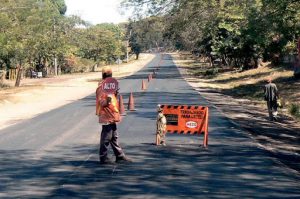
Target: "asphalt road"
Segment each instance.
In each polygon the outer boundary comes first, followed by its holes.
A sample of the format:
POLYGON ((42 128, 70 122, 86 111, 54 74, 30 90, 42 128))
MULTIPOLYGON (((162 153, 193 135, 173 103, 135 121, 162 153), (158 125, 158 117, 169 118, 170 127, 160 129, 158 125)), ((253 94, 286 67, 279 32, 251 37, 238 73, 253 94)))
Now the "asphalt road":
POLYGON ((230 121, 183 80, 169 55, 158 55, 154 60, 134 75, 120 80, 121 92, 126 104, 131 91, 134 95, 136 111, 127 113, 122 122, 118 127, 120 135, 119 141, 126 154, 135 160, 132 164, 99 165, 98 160, 99 134, 100 129, 95 112, 95 94, 0 131, 0 198, 144 198, 276 198, 300 198, 300 175, 282 164, 263 149, 243 130, 230 121), (202 148, 203 136, 167 134, 167 147, 153 145, 155 138, 155 128, 156 108, 157 104, 190 104, 208 106, 210 110, 209 131, 209 148, 202 148), (149 82, 147 91, 141 91, 142 79, 147 80, 147 77, 159 64, 160 68, 155 79, 149 82))

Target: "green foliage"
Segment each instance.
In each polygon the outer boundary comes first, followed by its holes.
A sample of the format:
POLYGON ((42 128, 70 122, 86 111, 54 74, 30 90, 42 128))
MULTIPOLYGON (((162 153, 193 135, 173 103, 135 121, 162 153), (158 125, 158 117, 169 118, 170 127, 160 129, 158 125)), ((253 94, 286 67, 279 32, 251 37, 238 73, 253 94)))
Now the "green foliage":
POLYGON ((216 76, 217 75, 219 71, 218 68, 211 68, 213 69, 209 69, 205 71, 204 76, 216 76))
MULTIPOLYGON (((245 69, 256 67, 258 58, 262 58, 275 62, 279 60, 282 56, 296 52, 296 48, 295 44, 298 37, 300 37, 300 1, 296 0, 224 0, 217 1, 203 0, 178 0, 174 1, 162 0, 124 0, 122 5, 129 6, 134 6, 138 12, 139 7, 149 8, 148 14, 139 14, 136 16, 151 16, 154 14, 159 16, 163 19, 162 30, 164 38, 172 41, 172 45, 179 49, 197 51, 204 55, 209 56, 213 59, 221 59, 223 64, 230 66, 242 67, 245 69)), ((144 8, 139 10, 144 13, 144 8)), ((141 21, 145 21, 144 17, 141 21)))
POLYGON ((293 116, 297 118, 300 118, 300 104, 298 104, 292 103, 289 108, 289 113, 293 116))
POLYGON ((78 38, 75 39, 79 48, 77 54, 78 56, 82 56, 84 58, 91 59, 97 62, 105 61, 107 62, 111 62, 115 60, 125 53, 122 50, 122 46, 123 34, 121 29, 117 25, 111 24, 101 24, 89 27, 85 29, 77 29, 76 31, 78 35, 82 35, 78 38))
POLYGON ((57 8, 60 14, 63 15, 66 13, 67 9, 67 7, 64 0, 51 0, 51 1, 57 8))
POLYGON ((64 63, 61 66, 61 71, 64 73, 76 73, 81 72, 79 73, 87 72, 91 72, 93 67, 95 63, 91 60, 90 59, 80 58, 73 55, 70 55, 64 59, 64 63))
POLYGON ((0 34, 0 69, 16 68, 17 65, 23 68, 31 68, 50 72, 54 70, 54 60, 58 60, 58 67, 62 68, 66 66, 66 60, 74 56, 78 64, 68 65, 68 69, 64 70, 73 72, 80 71, 89 71, 88 67, 98 62, 113 62, 118 58, 126 56, 123 42, 124 38, 124 30, 117 25, 111 24, 101 24, 93 26, 89 25, 84 21, 78 17, 74 16, 68 17, 64 16, 66 10, 66 6, 64 0, 24 0, 20 1, 12 0, 6 0, 1 2, 0 9, 0 23, 1 27, 0 34), (84 70, 84 64, 88 64, 84 70))
POLYGON ((133 53, 137 55, 137 59, 140 52, 147 50, 156 49, 160 47, 164 47, 165 45, 165 41, 163 37, 164 29, 164 19, 160 17, 150 17, 142 20, 136 21, 137 22, 131 21, 128 25, 127 37, 129 40, 129 46, 130 46, 133 53))

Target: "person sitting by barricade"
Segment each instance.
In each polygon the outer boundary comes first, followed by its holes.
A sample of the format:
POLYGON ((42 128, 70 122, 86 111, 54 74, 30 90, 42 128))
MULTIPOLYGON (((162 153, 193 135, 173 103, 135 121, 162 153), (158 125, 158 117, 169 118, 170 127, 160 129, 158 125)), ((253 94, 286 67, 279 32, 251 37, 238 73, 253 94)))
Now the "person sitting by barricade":
POLYGON ((163 113, 163 110, 159 104, 157 110, 158 111, 157 120, 156 127, 157 125, 156 136, 156 145, 161 145, 165 146, 166 144, 165 140, 166 128, 167 121, 166 118, 163 113))

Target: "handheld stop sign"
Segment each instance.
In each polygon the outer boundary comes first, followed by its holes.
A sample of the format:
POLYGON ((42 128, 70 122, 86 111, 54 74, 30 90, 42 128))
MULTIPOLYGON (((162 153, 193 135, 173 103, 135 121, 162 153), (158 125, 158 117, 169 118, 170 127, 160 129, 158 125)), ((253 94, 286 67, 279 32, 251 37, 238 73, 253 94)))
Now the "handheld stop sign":
POLYGON ((110 77, 108 78, 107 78, 103 81, 101 87, 102 85, 102 91, 108 94, 112 94, 116 93, 116 92, 119 88, 118 81, 114 78, 110 77))

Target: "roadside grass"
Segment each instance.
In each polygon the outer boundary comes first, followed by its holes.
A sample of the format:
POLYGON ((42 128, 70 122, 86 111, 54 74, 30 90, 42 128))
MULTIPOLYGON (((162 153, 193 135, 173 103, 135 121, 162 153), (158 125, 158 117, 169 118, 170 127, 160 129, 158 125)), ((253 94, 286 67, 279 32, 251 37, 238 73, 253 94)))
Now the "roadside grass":
POLYGON ((290 105, 289 108, 289 113, 298 119, 300 119, 300 104, 297 103, 297 104, 294 103, 290 105))
POLYGON ((0 89, 3 89, 11 87, 9 85, 2 82, 0 82, 0 89))
POLYGON ((91 78, 93 79, 88 79, 87 82, 98 82, 103 78, 91 78))
POLYGON ((10 86, 8 84, 8 86, 1 89, 0 90, 0 103, 2 103, 8 101, 12 103, 16 103, 17 102, 21 99, 23 95, 27 95, 23 92, 30 90, 39 88, 43 88, 43 86, 41 85, 24 85, 20 87, 16 87, 10 86), (16 97, 16 93, 17 95, 19 97, 16 97))
POLYGON ((228 68, 221 68, 215 69, 211 67, 206 63, 199 61, 199 59, 189 54, 185 53, 186 54, 180 54, 180 56, 176 56, 176 63, 181 67, 187 70, 188 74, 193 77, 197 78, 202 87, 217 89, 218 91, 236 98, 250 100, 257 104, 265 105, 263 95, 263 90, 267 77, 272 77, 273 81, 277 86, 279 90, 281 100, 283 103, 283 108, 282 110, 285 114, 293 116, 295 118, 300 119, 300 79, 296 80, 293 76, 293 71, 286 67, 272 67, 269 65, 258 68, 245 71, 241 71, 228 68), (215 72, 211 72, 211 70, 215 70, 215 72))

